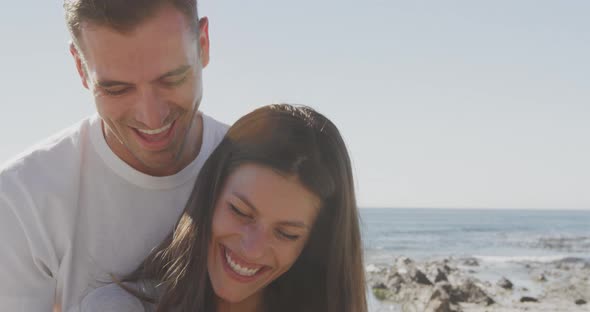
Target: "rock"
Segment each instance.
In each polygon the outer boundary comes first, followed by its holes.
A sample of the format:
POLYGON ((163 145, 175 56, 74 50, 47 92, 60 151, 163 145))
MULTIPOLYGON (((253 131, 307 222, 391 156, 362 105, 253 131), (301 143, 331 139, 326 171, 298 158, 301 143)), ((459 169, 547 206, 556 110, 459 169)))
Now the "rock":
POLYGON ((434 283, 444 282, 448 281, 448 279, 445 273, 441 271, 439 271, 439 272, 436 276, 434 280, 434 283))
POLYGON ((396 271, 401 274, 406 274, 412 270, 415 266, 414 262, 410 258, 404 257, 399 257, 401 258, 396 258, 395 262, 392 268, 390 268, 394 271, 396 271))
POLYGON ((588 303, 586 301, 582 299, 579 299, 575 301, 575 304, 578 305, 584 305, 588 303))
POLYGON ((443 300, 439 298, 435 299, 433 299, 429 302, 424 311, 427 312, 452 312, 456 310, 451 310, 450 303, 448 299, 447 300, 443 300))
POLYGON ((388 289, 388 288, 384 283, 380 282, 376 283, 371 287, 374 289, 388 289))
POLYGON ((446 293, 449 294, 449 298, 453 290, 453 289, 452 285, 448 282, 439 282, 441 283, 437 283, 435 287, 435 291, 437 290, 441 290, 441 291, 446 293))
POLYGON ((372 288, 377 285, 382 284, 386 284, 388 273, 367 273, 366 276, 366 283, 372 288))
POLYGON ((401 275, 395 272, 383 276, 375 278, 370 281, 371 289, 376 298, 380 300, 390 300, 394 298, 398 294, 402 288, 405 282, 401 275))
POLYGON ((456 268, 451 267, 452 264, 448 258, 444 258, 446 259, 436 261, 436 260, 429 263, 428 262, 428 267, 432 268, 431 272, 441 271, 447 275, 454 271, 456 271, 456 268))
POLYGON ((520 298, 520 302, 522 303, 527 302, 539 302, 538 299, 537 299, 533 297, 524 296, 520 298))
POLYGON ((385 300, 389 299, 390 294, 388 290, 386 289, 373 288, 372 290, 373 294, 377 299, 382 301, 385 300))
POLYGON ((570 271, 570 264, 569 264, 565 262, 558 262, 555 266, 555 268, 560 269, 558 270, 570 271))
POLYGON ((451 302, 463 302, 490 305, 494 303, 494 300, 487 295, 480 287, 476 285, 472 279, 467 279, 451 291, 451 302))
POLYGON ((457 310, 451 307, 450 298, 449 294, 442 288, 437 288, 432 294, 428 303, 424 311, 427 312, 457 312, 457 310))
POLYGON ((513 287, 513 283, 509 280, 504 277, 502 277, 497 283, 497 285, 505 289, 512 289, 513 287))
POLYGON ((470 266, 479 266, 479 263, 477 259, 475 258, 468 258, 463 261, 463 265, 470 266))
POLYGON ((535 279, 536 281, 543 282, 547 281, 546 276, 543 274, 539 274, 535 279))
POLYGON ((444 273, 449 274, 453 271, 456 270, 452 268, 448 265, 446 264, 442 266, 442 269, 444 273))
POLYGON ((398 293, 404 283, 404 279, 403 278, 399 273, 395 272, 394 272, 387 277, 385 284, 387 289, 388 289, 395 293, 398 293))
POLYGON ((417 283, 406 283, 402 288, 398 294, 393 297, 394 301, 401 304, 402 311, 406 312, 421 312, 425 310, 430 298, 431 298, 433 291, 431 286, 422 285, 417 283))
POLYGON ((409 273, 409 279, 414 282, 419 284, 426 285, 432 286, 433 284, 426 276, 423 272, 416 268, 413 268, 409 273))
POLYGON ((397 258, 396 261, 395 261, 397 265, 401 264, 406 265, 410 265, 414 263, 415 262, 411 259, 407 257, 401 257, 397 258))
POLYGON ((447 275, 444 271, 439 268, 437 268, 435 274, 435 275, 433 279, 435 284, 440 282, 447 281, 448 281, 447 275))
POLYGON ((432 293, 430 297, 430 300, 435 299, 443 299, 447 300, 450 299, 450 296, 446 290, 442 287, 436 287, 434 291, 432 293))

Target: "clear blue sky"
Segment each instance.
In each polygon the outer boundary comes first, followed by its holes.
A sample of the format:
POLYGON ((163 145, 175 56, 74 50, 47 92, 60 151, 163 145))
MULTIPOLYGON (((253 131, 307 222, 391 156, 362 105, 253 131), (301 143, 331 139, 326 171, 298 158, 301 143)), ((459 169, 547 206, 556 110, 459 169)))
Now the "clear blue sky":
MULTIPOLYGON (((237 1, 201 0, 200 13, 210 17, 211 62, 205 71, 205 94, 201 109, 228 124, 255 107, 273 102, 307 103, 325 114, 339 126, 349 146, 354 164, 359 202, 364 207, 554 208, 590 209, 590 17, 590 1, 406 1, 384 0, 343 1, 330 0, 268 1, 257 0, 237 1)), ((67 48, 69 37, 63 21, 61 1, 14 2, 2 4, 0 12, 1 57, 0 62, 0 162, 7 160, 22 150, 52 133, 95 111, 90 96, 80 84, 67 48)))

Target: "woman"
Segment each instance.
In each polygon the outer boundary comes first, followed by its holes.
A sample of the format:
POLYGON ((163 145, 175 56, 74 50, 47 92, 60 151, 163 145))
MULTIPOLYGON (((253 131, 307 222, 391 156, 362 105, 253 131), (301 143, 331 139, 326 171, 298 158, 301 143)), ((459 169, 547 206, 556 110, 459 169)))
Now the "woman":
POLYGON ((244 116, 231 127, 223 140, 203 167, 184 211, 173 232, 125 282, 97 289, 84 299, 82 311, 141 311, 145 307, 151 311, 206 311, 210 312, 237 311, 243 312, 256 311, 366 312, 365 286, 358 216, 350 160, 344 143, 335 125, 322 115, 307 107, 282 104, 262 107, 244 116))

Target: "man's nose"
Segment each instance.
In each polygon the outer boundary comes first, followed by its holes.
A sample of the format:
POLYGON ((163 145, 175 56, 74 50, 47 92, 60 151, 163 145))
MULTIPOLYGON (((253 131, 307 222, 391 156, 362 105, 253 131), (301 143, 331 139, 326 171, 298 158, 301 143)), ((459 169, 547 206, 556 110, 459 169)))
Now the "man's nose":
POLYGON ((170 109, 166 101, 162 99, 154 88, 149 87, 141 90, 136 108, 135 119, 152 130, 163 127, 166 119, 170 113, 170 109))

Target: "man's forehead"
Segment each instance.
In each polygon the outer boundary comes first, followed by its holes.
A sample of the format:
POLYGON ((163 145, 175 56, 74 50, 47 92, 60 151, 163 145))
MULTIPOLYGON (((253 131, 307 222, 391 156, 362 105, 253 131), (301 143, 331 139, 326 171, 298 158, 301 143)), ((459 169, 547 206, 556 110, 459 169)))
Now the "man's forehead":
POLYGON ((124 34, 108 28, 92 26, 95 28, 88 28, 81 41, 81 49, 89 69, 95 71, 95 78, 103 79, 125 79, 129 80, 152 79, 184 66, 194 66, 198 58, 198 50, 195 41, 179 34, 175 36, 161 33, 155 33, 151 35, 143 35, 137 36, 124 34))

